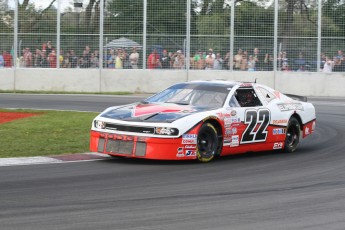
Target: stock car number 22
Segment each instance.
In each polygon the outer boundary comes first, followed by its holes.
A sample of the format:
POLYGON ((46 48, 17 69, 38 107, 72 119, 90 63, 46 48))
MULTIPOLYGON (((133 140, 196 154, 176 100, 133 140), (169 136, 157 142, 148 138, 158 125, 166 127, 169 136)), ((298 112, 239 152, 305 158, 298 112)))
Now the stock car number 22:
POLYGON ((247 126, 242 137, 241 142, 241 143, 245 143, 262 142, 266 141, 267 135, 267 128, 269 124, 270 120, 270 111, 267 109, 261 109, 257 110, 246 110, 245 115, 244 123, 248 125, 247 126))

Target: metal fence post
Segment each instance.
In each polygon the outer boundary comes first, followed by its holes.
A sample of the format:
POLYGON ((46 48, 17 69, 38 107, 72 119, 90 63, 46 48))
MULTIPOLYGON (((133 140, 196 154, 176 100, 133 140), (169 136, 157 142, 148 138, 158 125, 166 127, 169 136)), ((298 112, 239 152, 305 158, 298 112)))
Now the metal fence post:
POLYGON ((143 69, 146 69, 146 58, 147 42, 147 11, 147 0, 144 0, 143 9, 143 69))
POLYGON ((321 56, 320 58, 321 52, 321 40, 322 32, 321 34, 322 22, 322 1, 320 0, 318 0, 318 32, 317 49, 317 72, 319 72, 321 68, 321 56))
POLYGON ((57 11, 57 33, 56 37, 57 45, 57 49, 56 53, 57 57, 56 68, 59 69, 60 67, 60 43, 61 27, 61 0, 58 0, 57 3, 58 4, 57 11))

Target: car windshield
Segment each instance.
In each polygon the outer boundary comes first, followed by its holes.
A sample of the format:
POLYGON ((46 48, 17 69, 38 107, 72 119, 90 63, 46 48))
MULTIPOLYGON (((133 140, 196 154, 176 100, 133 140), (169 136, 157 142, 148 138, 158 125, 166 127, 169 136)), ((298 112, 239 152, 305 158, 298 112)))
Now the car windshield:
POLYGON ((150 103, 171 103, 183 105, 188 105, 206 107, 214 107, 218 108, 223 106, 229 92, 232 88, 221 86, 215 86, 192 84, 179 84, 171 87, 157 94, 152 96, 143 102, 150 103))

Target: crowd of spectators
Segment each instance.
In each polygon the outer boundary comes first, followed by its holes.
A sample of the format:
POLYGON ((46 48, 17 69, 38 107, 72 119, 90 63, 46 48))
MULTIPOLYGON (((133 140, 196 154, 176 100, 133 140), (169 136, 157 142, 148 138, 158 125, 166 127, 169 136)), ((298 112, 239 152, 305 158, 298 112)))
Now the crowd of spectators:
MULTIPOLYGON (((50 40, 32 53, 29 47, 24 48, 21 54, 17 59, 17 66, 25 68, 56 68, 58 60, 61 68, 99 68, 99 50, 91 51, 89 46, 86 46, 81 55, 78 56, 74 50, 65 51, 61 49, 59 58, 56 51, 50 40)), ((274 62, 273 55, 269 53, 261 53, 257 47, 252 50, 239 49, 234 53, 233 62, 233 69, 237 71, 272 71, 274 62)), ((214 52, 211 47, 207 52, 198 50, 190 57, 189 63, 191 69, 200 70, 230 70, 230 51, 222 55, 220 52, 214 52)), ((130 49, 119 48, 105 50, 103 68, 116 69, 139 69, 140 56, 137 47, 130 49)), ((154 48, 148 56, 146 65, 147 69, 185 69, 187 60, 183 51, 169 52, 165 49, 159 51, 154 48)), ((306 71, 315 71, 317 61, 311 61, 306 58, 304 52, 299 52, 297 57, 293 59, 289 58, 287 52, 280 52, 277 60, 278 70, 283 71, 295 71, 299 72, 306 71)), ((327 55, 323 53, 321 55, 320 71, 327 72, 345 72, 345 57, 342 50, 338 50, 335 55, 327 55)), ((4 51, 0 56, 0 67, 12 67, 13 59, 10 51, 4 51)))

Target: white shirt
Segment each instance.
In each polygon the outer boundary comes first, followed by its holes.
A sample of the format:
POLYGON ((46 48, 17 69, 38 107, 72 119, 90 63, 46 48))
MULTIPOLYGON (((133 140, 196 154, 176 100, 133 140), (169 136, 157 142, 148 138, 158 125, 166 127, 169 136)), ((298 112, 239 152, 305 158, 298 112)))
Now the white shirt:
POLYGON ((331 61, 326 62, 324 63, 323 72, 332 72, 333 62, 331 61))

